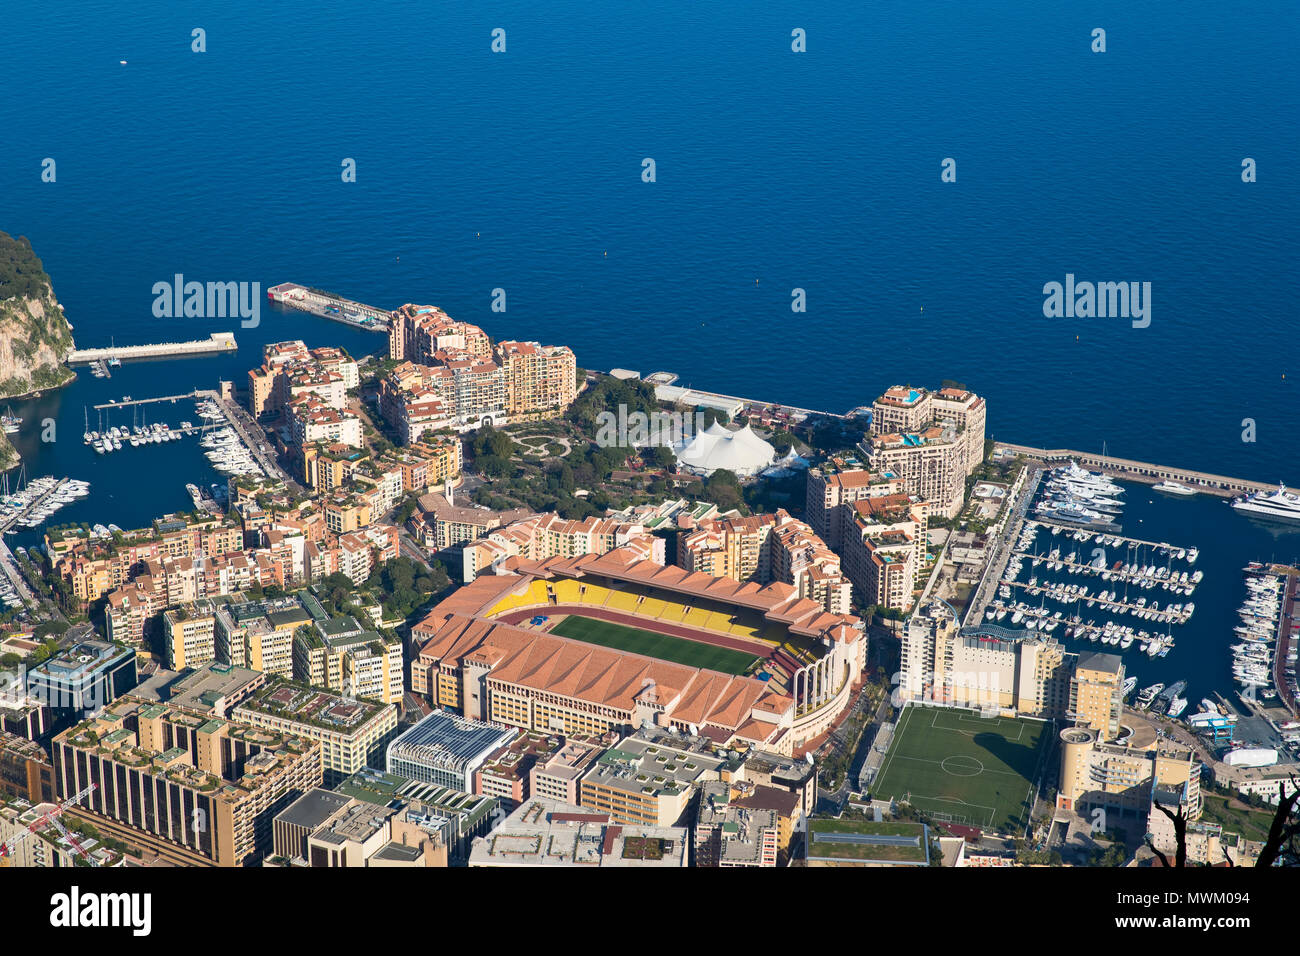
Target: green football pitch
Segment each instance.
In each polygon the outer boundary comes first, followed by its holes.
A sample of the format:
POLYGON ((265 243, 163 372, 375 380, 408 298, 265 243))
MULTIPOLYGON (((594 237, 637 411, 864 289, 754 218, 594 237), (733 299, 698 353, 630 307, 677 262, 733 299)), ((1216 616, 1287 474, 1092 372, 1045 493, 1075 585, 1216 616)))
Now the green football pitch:
POLYGON ((580 641, 627 651, 681 664, 737 675, 745 674, 758 659, 755 655, 744 652, 626 626, 598 619, 570 615, 550 629, 550 633, 580 641))
POLYGON ((905 801, 937 821, 964 824, 999 833, 1023 833, 1032 810, 1031 791, 1037 779, 1048 740, 1046 729, 1052 725, 1027 719, 983 718, 973 711, 907 706, 898 721, 890 747, 871 791, 873 798, 905 801))

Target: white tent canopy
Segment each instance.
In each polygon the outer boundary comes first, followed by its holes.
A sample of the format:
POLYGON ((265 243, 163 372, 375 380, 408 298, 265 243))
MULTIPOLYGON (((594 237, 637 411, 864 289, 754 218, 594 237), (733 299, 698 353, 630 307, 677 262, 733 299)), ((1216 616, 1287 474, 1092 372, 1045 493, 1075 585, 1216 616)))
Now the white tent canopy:
POLYGON ((773 463, 777 455, 772 445, 755 434, 749 424, 732 433, 716 421, 708 428, 697 434, 688 442, 679 443, 674 450, 680 466, 691 473, 705 475, 724 469, 743 477, 755 475, 773 463))

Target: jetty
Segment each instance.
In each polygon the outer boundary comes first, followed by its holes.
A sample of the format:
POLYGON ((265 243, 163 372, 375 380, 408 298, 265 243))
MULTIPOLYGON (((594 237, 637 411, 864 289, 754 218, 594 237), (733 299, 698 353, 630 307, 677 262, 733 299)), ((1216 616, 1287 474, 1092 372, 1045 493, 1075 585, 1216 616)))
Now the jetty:
POLYGON ((126 361, 134 359, 160 358, 230 352, 237 350, 237 344, 233 332, 211 333, 209 339, 130 346, 113 346, 109 347, 71 350, 64 359, 68 365, 88 364, 99 361, 108 362, 113 360, 126 361))
POLYGON ((270 287, 266 296, 272 301, 297 310, 304 311, 363 330, 386 333, 389 328, 391 312, 295 283, 287 282, 270 287))
POLYGON ((112 400, 106 403, 98 404, 92 406, 97 410, 117 409, 132 406, 166 402, 174 403, 181 400, 206 398, 217 393, 197 389, 188 393, 139 399, 132 399, 128 397, 118 400, 112 400))
POLYGON ((1178 481, 1204 493, 1227 497, 1258 491, 1269 492, 1276 490, 1277 485, 1139 461, 1066 449, 1045 449, 1028 446, 997 442, 996 448, 1054 465, 1075 461, 1082 467, 1098 470, 1112 476, 1153 484, 1168 480, 1178 481))

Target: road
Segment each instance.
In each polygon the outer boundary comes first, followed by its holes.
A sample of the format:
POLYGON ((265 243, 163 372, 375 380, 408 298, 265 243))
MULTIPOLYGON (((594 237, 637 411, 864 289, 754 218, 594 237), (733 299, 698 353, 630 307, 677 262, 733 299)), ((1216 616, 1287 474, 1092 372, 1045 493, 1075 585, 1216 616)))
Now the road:
POLYGON ((215 392, 204 392, 203 397, 213 400, 227 417, 229 423, 249 450, 257 463, 269 476, 284 483, 291 490, 298 494, 306 494, 307 490, 281 468, 269 446, 263 429, 246 410, 234 403, 221 399, 215 392))

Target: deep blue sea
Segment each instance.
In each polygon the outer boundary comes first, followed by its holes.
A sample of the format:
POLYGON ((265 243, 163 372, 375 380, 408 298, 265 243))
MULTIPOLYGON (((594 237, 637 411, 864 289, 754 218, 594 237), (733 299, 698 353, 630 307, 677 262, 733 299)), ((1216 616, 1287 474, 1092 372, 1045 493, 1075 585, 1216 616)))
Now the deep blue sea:
MULTIPOLYGON (((189 280, 316 284, 384 308, 410 301, 436 304, 493 334, 571 344, 584 367, 677 371, 686 385, 841 412, 894 384, 960 380, 987 397, 993 438, 1098 451, 1262 480, 1300 480, 1295 423, 1300 357, 1294 276, 1299 207, 1295 4, 989 2, 654 3, 175 2, 47 4, 9 0, 0 33, 6 81, 0 99, 0 229, 32 239, 82 346, 196 337, 233 328, 242 346, 237 357, 132 365, 14 408, 28 419, 17 443, 32 473, 72 474, 95 481, 95 496, 61 515, 133 525, 189 502, 182 486, 205 466, 193 442, 126 451, 99 461, 81 443, 84 408, 112 397, 176 393, 246 373, 265 342, 299 337, 364 353, 383 339, 297 313, 267 310, 255 331, 221 320, 156 320, 152 286, 182 272, 189 280), (1151 321, 1043 317, 1043 286, 1070 273, 1087 282, 1151 282, 1151 321), (36 424, 54 417, 60 440, 42 444, 36 424), (506 30, 506 53, 490 52, 492 29, 506 30), (793 29, 806 30, 807 53, 791 52, 793 29), (791 312, 793 288, 806 290, 807 312, 791 312), (1106 30, 1106 53, 1091 52, 1093 28, 1106 30), (343 159, 356 160, 357 182, 341 182, 343 159), (56 183, 40 181, 44 158, 56 160, 56 183), (205 30, 206 53, 191 52, 192 29, 205 30), (944 159, 956 160, 957 182, 940 181, 944 159), (1257 182, 1241 182, 1245 157, 1257 162, 1257 182), (496 288, 506 290, 507 312, 490 311, 496 288), (643 158, 655 160, 656 182, 642 182, 643 158), (1253 419, 1257 441, 1243 442, 1243 419, 1253 419)), ((1169 540, 1222 547, 1225 573, 1251 559, 1300 552, 1296 535, 1253 539, 1218 501, 1171 510, 1169 540)))

